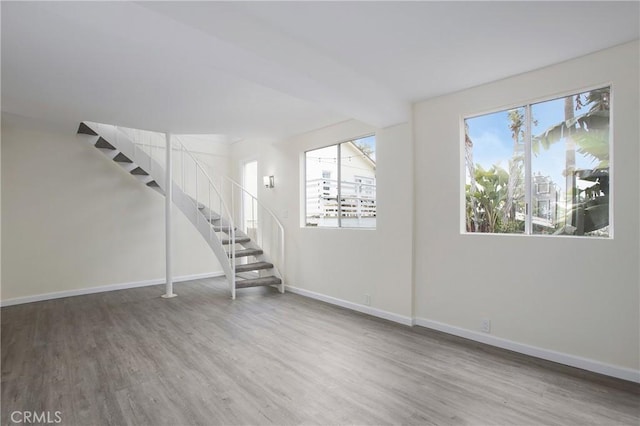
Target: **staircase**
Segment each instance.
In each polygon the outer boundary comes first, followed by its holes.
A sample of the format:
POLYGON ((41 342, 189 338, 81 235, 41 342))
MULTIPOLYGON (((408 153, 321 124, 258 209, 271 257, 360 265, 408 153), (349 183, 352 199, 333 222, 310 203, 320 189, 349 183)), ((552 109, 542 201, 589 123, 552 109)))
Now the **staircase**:
POLYGON ((101 152, 120 166, 141 184, 164 195, 168 183, 172 185, 172 201, 195 227, 206 241, 218 259, 228 281, 232 299, 236 298, 236 289, 261 286, 273 286, 284 293, 284 281, 281 273, 284 269, 284 229, 273 213, 259 203, 257 199, 230 178, 221 179, 221 186, 216 186, 193 154, 187 150, 180 140, 172 139, 173 172, 171 182, 167 183, 164 163, 166 147, 163 134, 85 121, 79 124, 78 133, 87 136, 89 141, 101 152), (251 202, 251 212, 259 212, 249 221, 243 218, 243 204, 251 202))

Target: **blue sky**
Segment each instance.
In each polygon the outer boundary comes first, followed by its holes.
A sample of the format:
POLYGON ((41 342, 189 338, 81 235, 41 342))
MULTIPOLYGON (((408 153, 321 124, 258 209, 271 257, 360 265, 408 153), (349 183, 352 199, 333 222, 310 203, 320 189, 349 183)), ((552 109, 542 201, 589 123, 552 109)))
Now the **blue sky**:
MULTIPOLYGON (((507 110, 495 113, 467 119, 466 121, 469 127, 469 135, 474 144, 473 149, 474 162, 487 169, 496 164, 508 171, 508 163, 513 153, 513 144, 507 110)), ((554 182, 564 189, 565 185, 565 178, 562 173, 565 167, 565 146, 564 139, 552 144, 548 150, 541 149, 539 153, 532 157, 532 173, 551 177, 554 182)), ((532 127, 532 135, 538 135, 550 127, 564 120, 564 98, 532 104, 532 115, 537 124, 532 127)), ((590 159, 576 153, 577 168, 592 168, 597 164, 590 159)), ((588 105, 575 112, 576 116, 588 112, 588 105)))
POLYGON ((371 135, 363 138, 354 140, 354 143, 361 145, 369 146, 372 150, 373 154, 371 155, 371 159, 376 162, 376 152, 375 139, 375 135, 371 135))

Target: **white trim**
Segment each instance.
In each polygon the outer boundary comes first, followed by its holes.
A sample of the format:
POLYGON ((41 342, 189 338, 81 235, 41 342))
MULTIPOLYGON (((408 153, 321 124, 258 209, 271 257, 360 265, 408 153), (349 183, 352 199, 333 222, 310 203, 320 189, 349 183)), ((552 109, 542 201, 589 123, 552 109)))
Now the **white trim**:
POLYGON ((410 317, 401 315, 375 308, 351 302, 322 294, 296 287, 286 286, 286 290, 296 294, 318 300, 335 305, 359 312, 405 325, 412 326, 414 320, 410 317))
POLYGON ((491 108, 461 115, 463 121, 470 118, 476 118, 481 116, 524 107, 527 105, 532 105, 554 100, 558 100, 567 97, 595 90, 613 86, 613 80, 608 80, 608 81, 592 85, 576 87, 571 89, 552 93, 533 98, 528 98, 522 99, 516 102, 503 104, 494 108, 491 108))
POLYGON ((633 382, 640 383, 640 370, 636 370, 612 365, 590 359, 520 343, 487 334, 474 331, 423 318, 415 318, 415 325, 421 326, 497 347, 542 359, 621 379, 633 382))
MULTIPOLYGON (((0 307, 4 307, 21 304, 55 299, 83 295, 133 288, 164 284, 167 281, 164 278, 160 279, 156 279, 133 282, 107 285, 95 287, 76 289, 14 298, 0 301, 0 307)), ((217 277, 224 276, 224 272, 218 271, 216 272, 186 275, 174 278, 173 282, 180 282, 217 277)))
MULTIPOLYGON (((531 159, 532 155, 531 142, 533 136, 531 130, 532 106, 546 102, 554 101, 596 90, 609 88, 609 170, 610 182, 615 182, 613 158, 614 150, 614 112, 614 99, 613 80, 604 83, 573 89, 534 99, 504 106, 478 113, 460 115, 460 170, 461 174, 460 205, 460 235, 505 235, 517 237, 531 237, 558 238, 553 234, 533 234, 533 229, 531 224, 533 207, 531 203, 531 182, 532 178, 531 159), (525 215, 525 232, 508 234, 483 232, 467 232, 466 227, 466 179, 465 134, 465 120, 521 108, 525 109, 526 126, 525 145, 525 171, 530 171, 525 180, 525 201, 528 206, 529 213, 525 215)), ((611 184, 609 198, 609 231, 607 237, 596 237, 585 235, 563 235, 562 238, 578 238, 592 241, 599 240, 614 240, 614 185, 611 184)))

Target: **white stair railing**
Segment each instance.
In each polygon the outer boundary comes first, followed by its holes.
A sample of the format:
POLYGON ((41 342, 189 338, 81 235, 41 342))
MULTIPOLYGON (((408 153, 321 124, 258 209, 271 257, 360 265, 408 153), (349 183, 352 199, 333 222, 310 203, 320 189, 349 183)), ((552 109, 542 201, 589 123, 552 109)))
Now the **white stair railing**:
POLYGON ((247 191, 244 187, 229 177, 223 176, 221 188, 226 199, 230 200, 231 212, 234 222, 238 225, 240 230, 251 238, 264 250, 264 258, 274 265, 274 275, 281 279, 279 286, 279 291, 284 293, 285 283, 283 274, 285 270, 285 240, 284 227, 273 212, 259 201, 256 196, 247 191))
POLYGON ((183 144, 178 137, 174 137, 172 142, 174 154, 173 180, 186 196, 186 202, 191 203, 193 210, 196 214, 196 228, 204 227, 207 231, 205 237, 209 243, 221 249, 228 264, 231 274, 227 276, 233 300, 235 299, 236 291, 236 275, 235 271, 237 258, 236 253, 236 225, 232 215, 222 195, 204 168, 191 152, 183 144), (228 250, 224 250, 224 246, 228 246, 228 250), (225 239, 228 244, 222 244, 225 239))
MULTIPOLYGON (((236 227, 231 213, 222 195, 205 170, 178 138, 172 137, 173 165, 172 169, 173 201, 195 226, 213 250, 219 260, 228 280, 232 298, 235 299, 236 291, 236 276, 235 272, 236 258, 236 227)), ((115 144, 117 149, 133 161, 132 168, 138 166, 148 173, 151 178, 156 181, 161 189, 165 191, 166 139, 164 134, 155 132, 96 123, 89 123, 99 135, 108 135, 110 140, 115 144)))
MULTIPOLYGON (((285 267, 285 242, 284 227, 272 211, 259 202, 257 198, 229 177, 223 177, 219 188, 214 184, 212 179, 193 153, 186 148, 179 136, 173 136, 171 145, 173 162, 171 183, 174 203, 196 227, 218 258, 228 280, 232 297, 236 296, 236 243, 238 235, 250 237, 251 241, 244 244, 251 248, 262 249, 262 254, 258 255, 259 260, 273 264, 273 275, 280 279, 279 290, 284 293, 285 284, 283 274, 285 267)), ((154 181, 161 190, 166 190, 165 174, 166 166, 166 136, 162 133, 96 123, 88 123, 99 134, 107 137, 108 142, 113 142, 118 150, 133 161, 130 172, 140 166, 149 176, 141 176, 145 184, 154 181)))

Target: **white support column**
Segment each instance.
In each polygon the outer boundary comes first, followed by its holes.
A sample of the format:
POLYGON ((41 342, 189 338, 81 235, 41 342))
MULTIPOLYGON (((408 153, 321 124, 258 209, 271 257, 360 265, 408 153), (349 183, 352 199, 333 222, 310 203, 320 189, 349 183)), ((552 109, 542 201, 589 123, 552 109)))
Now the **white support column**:
POLYGON ((171 236, 172 228, 172 216, 171 212, 172 208, 172 152, 171 137, 170 133, 166 133, 166 164, 165 187, 165 229, 166 243, 165 247, 166 253, 166 293, 161 297, 166 298, 171 298, 177 296, 173 291, 172 262, 172 240, 171 236))

